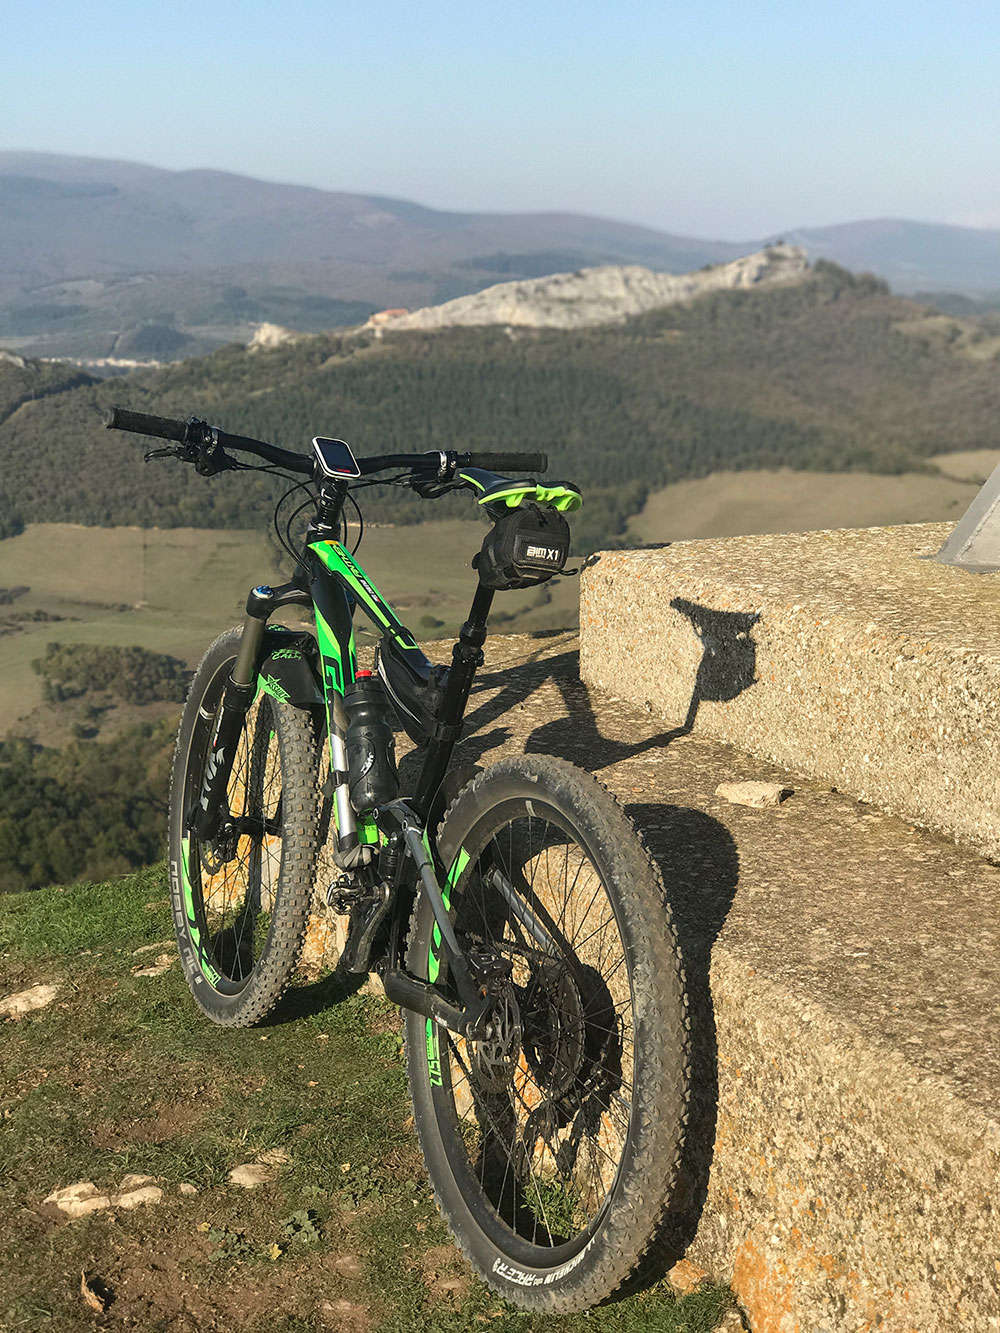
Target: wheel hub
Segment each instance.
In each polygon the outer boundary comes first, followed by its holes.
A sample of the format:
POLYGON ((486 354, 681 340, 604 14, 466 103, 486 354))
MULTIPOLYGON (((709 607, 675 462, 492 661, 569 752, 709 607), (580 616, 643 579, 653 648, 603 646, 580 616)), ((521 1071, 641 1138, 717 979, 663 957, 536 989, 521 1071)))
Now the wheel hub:
POLYGON ((570 972, 558 963, 549 961, 534 972, 528 985, 524 1013, 524 1052, 530 1071, 551 1100, 556 1100, 567 1092, 578 1076, 583 1064, 585 1048, 585 1026, 584 1009, 579 990, 570 972))

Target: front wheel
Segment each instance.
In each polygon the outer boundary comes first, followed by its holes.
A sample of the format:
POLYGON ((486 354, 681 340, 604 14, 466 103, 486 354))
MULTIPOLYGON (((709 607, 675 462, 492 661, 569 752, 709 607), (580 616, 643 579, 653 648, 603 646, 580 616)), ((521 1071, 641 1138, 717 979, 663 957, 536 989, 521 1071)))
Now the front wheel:
POLYGON ((210 1019, 221 1025, 246 1027, 262 1019, 274 1006, 293 975, 300 956, 308 918, 316 848, 316 755, 310 715, 262 694, 250 705, 237 744, 227 794, 231 823, 212 843, 201 843, 188 829, 189 817, 197 801, 222 696, 237 656, 241 631, 235 628, 219 637, 208 649, 194 676, 180 725, 171 776, 169 842, 172 909, 183 969, 197 1004, 210 1019))
MULTIPOLYGON (((559 1314, 587 1309, 615 1293, 638 1266, 676 1196, 690 1088, 689 1030, 683 971, 659 873, 622 808, 596 780, 566 762, 546 757, 528 756, 498 762, 465 787, 444 814, 437 845, 448 874, 447 902, 462 948, 497 977, 500 996, 488 1040, 469 1042, 411 1012, 406 1015, 408 1067, 417 1131, 440 1208, 467 1257, 493 1289, 523 1307, 559 1314)), ((415 909, 407 961, 412 973, 447 986, 447 963, 428 903, 422 896, 415 909)))

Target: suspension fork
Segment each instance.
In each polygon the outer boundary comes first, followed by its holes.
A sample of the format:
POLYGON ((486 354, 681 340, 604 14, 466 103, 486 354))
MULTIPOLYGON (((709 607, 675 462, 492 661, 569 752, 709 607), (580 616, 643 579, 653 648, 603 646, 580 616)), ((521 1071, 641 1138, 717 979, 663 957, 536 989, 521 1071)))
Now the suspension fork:
POLYGON ((189 819, 190 830, 200 842, 208 842, 218 835, 228 813, 226 797, 240 735, 246 715, 257 694, 257 673, 267 622, 272 613, 286 604, 311 605, 311 595, 294 582, 275 588, 265 585, 254 588, 248 596, 244 625, 236 660, 225 687, 212 736, 199 795, 189 819))

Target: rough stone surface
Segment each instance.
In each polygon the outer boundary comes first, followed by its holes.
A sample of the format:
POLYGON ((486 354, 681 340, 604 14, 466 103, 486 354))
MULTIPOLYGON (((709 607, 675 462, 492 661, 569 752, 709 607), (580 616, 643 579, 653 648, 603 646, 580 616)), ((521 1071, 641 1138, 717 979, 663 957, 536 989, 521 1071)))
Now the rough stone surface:
POLYGON ((107 1209, 112 1205, 110 1196, 99 1191, 92 1181, 84 1181, 75 1183, 53 1191, 43 1200, 44 1204, 55 1206, 71 1218, 81 1217, 93 1212, 107 1209))
POLYGON ((809 273, 806 252, 795 246, 777 245, 736 260, 691 273, 678 275, 651 271, 639 266, 608 266, 587 268, 574 272, 499 284, 436 306, 390 316, 390 312, 381 312, 373 323, 386 330, 435 329, 456 326, 499 325, 538 328, 575 328, 611 322, 619 323, 641 312, 691 300, 714 291, 770 286, 803 280, 809 273))
POLYGON ((164 954, 157 955, 154 962, 146 966, 132 967, 133 976, 148 978, 161 976, 167 972, 175 960, 176 954, 164 954))
POLYGON ((233 1168, 229 1173, 230 1182, 246 1189, 252 1189, 276 1179, 277 1171, 273 1168, 261 1163, 246 1163, 233 1168))
MULTIPOLYGON (((642 706, 616 699, 580 682, 575 636, 492 638, 471 702, 458 763, 488 763, 513 751, 559 754, 594 772, 628 808, 661 867, 685 956, 692 1007, 697 1098, 685 1166, 691 1208, 677 1222, 676 1255, 733 1285, 756 1333, 850 1333, 876 1327, 888 1333, 931 1333, 1000 1328, 1000 1228, 995 1198, 1000 1161, 1000 1048, 996 1040, 1000 978, 1000 870, 942 838, 715 740, 664 726, 642 706), (795 787, 795 798, 762 815, 715 796, 722 781, 764 781, 795 787)), ((430 645, 430 654, 444 661, 448 645, 430 645)), ((627 640, 632 665, 638 633, 627 640)))
POLYGON ((54 999, 58 992, 58 986, 54 984, 39 984, 18 992, 14 993, 0 1000, 0 1017, 19 1018, 28 1013, 48 1006, 54 999))
POLYGON ((163 1195, 163 1191, 160 1187, 153 1185, 142 1185, 144 1186, 123 1189, 112 1197, 111 1203, 114 1207, 131 1210, 145 1204, 161 1202, 163 1195))
POLYGON ((246 1189, 252 1189, 276 1179, 279 1173, 280 1167, 288 1163, 290 1159, 288 1153, 281 1149, 273 1149, 260 1154, 253 1162, 242 1164, 232 1169, 229 1173, 230 1182, 246 1189))
POLYGON ((792 794, 792 789, 779 783, 751 782, 726 782, 719 785, 716 790, 716 795, 732 803, 759 809, 778 806, 792 794))
POLYGON ((962 841, 989 856, 1000 859, 1000 575, 976 575, 929 561, 951 528, 946 524, 919 525, 678 543, 666 549, 602 554, 583 575, 581 591, 581 668, 587 683, 624 696, 665 723, 670 735, 708 734, 821 779, 872 803, 962 841))
POLYGON ((681 1295, 689 1294, 711 1281, 710 1275, 706 1271, 687 1259, 681 1259, 671 1267, 666 1275, 668 1283, 673 1290, 681 1295))

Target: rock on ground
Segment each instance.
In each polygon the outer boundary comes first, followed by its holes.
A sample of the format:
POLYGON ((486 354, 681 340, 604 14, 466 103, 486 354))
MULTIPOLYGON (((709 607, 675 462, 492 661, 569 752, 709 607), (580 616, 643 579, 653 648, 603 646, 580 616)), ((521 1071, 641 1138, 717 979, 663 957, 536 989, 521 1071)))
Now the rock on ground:
POLYGON ((157 956, 153 964, 145 967, 132 967, 132 975, 139 977, 156 977, 164 974, 171 966, 174 960, 175 955, 163 953, 157 956))
POLYGON ((277 1176, 279 1168, 290 1160, 288 1155, 283 1149, 272 1149, 260 1155, 255 1161, 237 1166, 229 1172, 229 1178, 232 1183, 248 1190, 273 1181, 277 1176))
POLYGON ((113 1206, 130 1210, 143 1204, 159 1202, 163 1196, 163 1190, 152 1183, 154 1178, 150 1176, 133 1173, 125 1176, 122 1181, 118 1192, 112 1196, 111 1201, 113 1206))
POLYGON ((54 1191, 43 1200, 44 1204, 54 1205, 68 1216, 74 1218, 111 1207, 111 1198, 106 1194, 101 1194, 93 1182, 83 1180, 54 1191))
POLYGON ((716 788, 716 795, 732 803, 758 809, 778 806, 794 792, 791 788, 774 783, 755 781, 723 783, 716 788))
POLYGON ((58 986, 54 984, 39 984, 25 990, 11 994, 0 1001, 0 1017, 18 1018, 29 1012, 45 1007, 50 1004, 58 992, 58 986))
POLYGON ((118 1191, 111 1194, 101 1193, 92 1181, 81 1181, 56 1190, 43 1200, 44 1204, 54 1205, 72 1219, 114 1207, 130 1210, 143 1204, 159 1202, 163 1196, 163 1190, 153 1183, 153 1176, 131 1173, 123 1177, 118 1191))
POLYGON ((707 1273, 688 1259, 681 1259, 667 1273, 667 1280, 671 1288, 680 1295, 686 1295, 707 1284, 710 1279, 707 1273))

